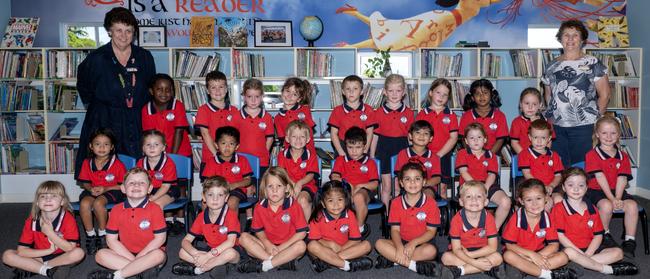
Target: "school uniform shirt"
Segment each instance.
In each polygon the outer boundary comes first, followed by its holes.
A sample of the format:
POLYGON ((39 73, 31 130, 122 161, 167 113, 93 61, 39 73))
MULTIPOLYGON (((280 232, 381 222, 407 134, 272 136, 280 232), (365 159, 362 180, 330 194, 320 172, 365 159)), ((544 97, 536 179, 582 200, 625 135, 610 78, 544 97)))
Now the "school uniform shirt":
POLYGON ((505 114, 496 108, 492 108, 488 114, 484 117, 482 117, 473 109, 468 110, 463 113, 460 120, 459 131, 460 136, 464 136, 464 129, 470 124, 476 122, 482 124, 482 125, 486 132, 488 137, 484 148, 490 150, 498 139, 506 139, 508 136, 508 129, 505 114))
POLYGON ((274 212, 270 205, 268 200, 264 199, 255 206, 253 218, 250 231, 254 233, 263 231, 270 242, 276 245, 284 243, 297 233, 302 232, 307 232, 308 228, 302 209, 295 199, 289 197, 284 199, 283 204, 277 208, 277 212, 274 212))
POLYGON ((112 155, 108 162, 100 169, 96 166, 94 158, 85 159, 83 163, 77 180, 82 183, 90 183, 91 186, 96 187, 110 187, 118 185, 122 183, 127 170, 122 162, 118 159, 117 155, 112 155))
MULTIPOLYGON (((484 150, 482 155, 480 157, 476 157, 472 152, 472 151, 466 148, 458 151, 457 155, 455 168, 458 170, 463 167, 466 167, 468 172, 474 180, 485 182, 490 172, 498 176, 499 174, 499 167, 496 156, 490 150, 484 150)), ((461 174, 460 179, 460 185, 462 185, 465 181, 461 174)))
POLYGON ((277 165, 285 169, 288 173, 289 177, 294 183, 300 180, 308 174, 314 174, 314 178, 302 187, 310 190, 312 194, 316 194, 318 190, 316 184, 316 180, 319 176, 318 161, 317 155, 305 148, 304 148, 301 156, 294 161, 290 149, 286 149, 277 156, 277 165))
MULTIPOLYGON (((34 219, 30 216, 25 221, 18 245, 40 250, 48 249, 51 247, 51 243, 47 236, 41 231, 40 220, 39 218, 34 219)), ((74 242, 79 247, 79 236, 78 227, 74 215, 70 212, 61 208, 59 214, 52 222, 52 226, 54 231, 57 235, 70 242, 74 242)), ((56 255, 64 253, 64 251, 58 248, 51 254, 56 255)))
POLYGON ((462 247, 472 250, 481 248, 488 245, 488 239, 493 238, 498 236, 498 232, 495 221, 493 216, 484 209, 481 212, 480 218, 477 227, 473 227, 467 219, 465 209, 462 209, 451 219, 449 235, 452 240, 460 240, 462 247))
POLYGON ((539 153, 529 146, 527 149, 522 150, 518 156, 518 167, 520 170, 529 169, 533 177, 542 181, 545 185, 549 185, 555 177, 560 175, 564 169, 561 159, 557 153, 547 148, 544 153, 539 153))
POLYGON ((155 203, 145 199, 139 205, 130 205, 128 199, 123 202, 113 207, 109 214, 109 218, 106 227, 107 234, 117 234, 121 243, 132 253, 137 254, 149 244, 154 238, 155 234, 165 233, 167 229, 162 209, 155 203))
MULTIPOLYGON (((234 153, 229 161, 224 160, 218 155, 214 157, 206 163, 206 165, 203 171, 202 178, 203 179, 213 176, 222 176, 229 183, 234 183, 242 181, 245 177, 249 177, 253 175, 253 172, 249 163, 245 156, 234 153)), ((244 194, 248 193, 246 187, 239 188, 244 194)))
POLYGON ((215 248, 222 244, 227 239, 229 235, 234 235, 238 238, 240 234, 240 223, 238 217, 238 212, 230 210, 228 206, 224 204, 217 218, 214 222, 211 222, 209 216, 209 210, 207 209, 198 214, 188 233, 196 237, 203 236, 210 247, 215 248))
POLYGON ((322 239, 335 242, 340 246, 342 246, 350 240, 356 241, 357 240, 362 240, 356 217, 353 212, 350 210, 343 211, 338 218, 333 217, 327 212, 324 209, 320 214, 318 219, 311 221, 309 225, 309 240, 318 240, 322 239))
POLYGON ((334 108, 331 114, 328 122, 328 126, 337 128, 338 130, 337 136, 342 141, 344 140, 346 131, 350 128, 356 126, 365 129, 376 126, 376 122, 373 115, 373 111, 372 107, 361 102, 357 108, 352 108, 345 103, 334 108))
POLYGON ((428 227, 440 227, 440 212, 435 200, 420 192, 420 199, 413 205, 408 204, 405 195, 401 195, 393 199, 389 213, 388 224, 391 226, 400 226, 400 238, 405 241, 410 241, 420 236, 426 232, 428 227))
POLYGON ((161 187, 163 183, 171 184, 172 188, 176 185, 177 179, 176 166, 172 159, 168 157, 165 153, 163 153, 158 163, 154 166, 149 163, 146 157, 140 158, 137 163, 137 167, 144 168, 147 172, 151 180, 151 183, 154 189, 161 187))
MULTIPOLYGON (((512 121, 509 135, 511 140, 518 140, 518 142, 522 148, 522 150, 531 145, 528 132, 531 123, 531 119, 525 116, 521 115, 512 121)), ((555 139, 555 132, 552 128, 552 125, 550 125, 552 134, 550 138, 555 139)), ((541 115, 541 119, 548 121, 541 115)))
POLYGON ((189 124, 187 120, 186 111, 182 102, 174 98, 174 99, 169 102, 165 110, 158 112, 152 100, 144 106, 141 111, 142 117, 142 127, 143 131, 150 130, 155 130, 160 131, 164 135, 167 145, 166 152, 173 153, 172 151, 176 129, 182 129, 181 142, 177 154, 185 156, 191 156, 192 154, 188 133, 189 128, 189 124))
POLYGON ((553 222, 556 227, 558 232, 562 233, 577 247, 581 249, 588 248, 594 236, 604 234, 604 229, 598 210, 595 205, 591 203, 588 199, 584 199, 586 206, 585 212, 580 213, 570 205, 566 199, 559 203, 555 204, 551 212, 553 222))
POLYGON ((447 107, 439 113, 427 107, 421 110, 417 115, 415 120, 424 120, 431 124, 434 132, 432 141, 428 145, 429 149, 436 153, 444 146, 449 139, 452 132, 458 132, 459 129, 457 115, 447 107))
POLYGON ((274 118, 274 123, 277 135, 281 142, 283 142, 285 149, 290 145, 284 140, 286 136, 286 130, 289 124, 290 123, 295 120, 299 120, 305 123, 309 127, 311 128, 310 133, 310 140, 307 144, 307 148, 310 150, 315 151, 314 138, 314 130, 316 125, 312 117, 311 111, 309 106, 296 104, 291 109, 287 110, 280 108, 278 114, 274 118))
POLYGON ((598 190, 602 190, 596 179, 595 174, 601 171, 605 176, 609 185, 610 189, 615 190, 617 179, 620 176, 626 177, 628 181, 633 179, 631 169, 631 165, 629 156, 627 153, 616 148, 616 154, 612 157, 602 150, 599 145, 598 145, 588 152, 585 157, 585 170, 589 175, 588 185, 590 189, 598 190))
POLYGON ((241 134, 240 141, 240 147, 237 151, 254 155, 260 159, 260 167, 268 167, 270 160, 270 152, 266 145, 266 139, 274 137, 273 117, 262 108, 258 114, 254 116, 247 113, 244 106, 238 115, 237 123, 237 127, 241 134))
POLYGON ((375 118, 376 127, 373 131, 374 134, 381 136, 394 138, 407 137, 409 129, 414 120, 414 114, 413 110, 402 103, 400 107, 394 110, 390 109, 385 102, 382 106, 374 110, 373 114, 375 118))
POLYGON ((432 151, 427 148, 422 155, 418 155, 413 149, 409 147, 399 152, 396 160, 394 174, 397 175, 401 169, 406 163, 413 162, 419 162, 424 166, 425 170, 425 178, 441 177, 441 171, 440 158, 432 151))
POLYGON ((332 174, 336 173, 340 175, 342 179, 346 181, 353 186, 379 180, 378 173, 378 169, 375 160, 364 154, 360 159, 354 160, 346 155, 344 156, 338 156, 335 162, 332 170, 332 174))
POLYGON ((502 233, 502 239, 505 244, 515 244, 525 249, 533 251, 538 251, 542 249, 550 243, 558 242, 558 237, 556 227, 551 221, 549 214, 544 211, 542 211, 540 219, 537 225, 533 228, 529 226, 525 213, 525 209, 521 208, 516 211, 516 215, 511 217, 505 227, 502 233))
MULTIPOLYGON (((209 102, 199 107, 196 117, 194 125, 195 130, 199 131, 199 128, 206 128, 213 139, 216 143, 216 130, 221 127, 228 126, 237 127, 236 119, 235 117, 239 114, 239 110, 235 107, 227 103, 225 107, 220 109, 209 102)), ((213 157, 204 140, 203 139, 202 148, 202 162, 204 163, 209 161, 213 157)))

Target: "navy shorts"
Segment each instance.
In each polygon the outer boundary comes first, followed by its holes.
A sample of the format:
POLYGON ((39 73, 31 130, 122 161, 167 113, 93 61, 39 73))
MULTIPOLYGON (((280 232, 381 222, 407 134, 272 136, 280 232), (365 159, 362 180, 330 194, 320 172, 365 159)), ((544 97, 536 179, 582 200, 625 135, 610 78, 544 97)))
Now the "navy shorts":
MULTIPOLYGON (((193 244, 194 248, 200 251, 205 252, 209 252, 212 248, 207 243, 204 239, 197 239, 197 241, 193 242, 193 244)), ((239 254, 241 259, 246 254, 244 250, 241 246, 237 245, 236 245, 232 248, 235 249, 239 254)))
POLYGON ((495 193, 499 191, 503 191, 500 186, 496 181, 495 184, 491 185, 489 189, 488 190, 488 200, 490 200, 495 193))
POLYGON ((446 154, 440 158, 441 174, 441 182, 447 185, 451 185, 452 181, 451 174, 451 167, 452 169, 451 162, 451 151, 446 154))
MULTIPOLYGON (((602 241, 600 245, 597 249, 594 254, 598 254, 598 253, 602 252, 602 250, 609 248, 619 248, 615 243, 611 243, 608 245, 604 242, 606 241, 602 241)), ((588 248, 580 248, 580 251, 581 249, 584 253, 587 249, 588 248)))
MULTIPOLYGON (((167 192, 166 195, 170 196, 174 201, 180 197, 180 191, 178 186, 174 185, 172 185, 167 192)), ((155 195, 156 193, 160 188, 154 188, 151 193, 151 195, 155 195)))
MULTIPOLYGON (((102 196, 106 198, 107 202, 107 203, 114 204, 120 203, 124 201, 125 197, 124 193, 120 190, 110 190, 105 192, 98 196, 102 196)), ((91 193, 91 192, 87 190, 83 190, 79 197, 79 202, 83 199, 88 196, 93 197, 91 193)))
POLYGON ((230 191, 230 196, 233 196, 237 198, 241 201, 247 201, 248 197, 240 188, 236 188, 236 189, 230 191))
MULTIPOLYGON (((607 199, 607 198, 603 191, 599 190, 595 190, 590 188, 591 189, 588 189, 586 194, 585 196, 596 206, 598 202, 603 199, 607 199)), ((628 194, 626 190, 624 190, 622 198, 622 200, 634 200, 634 197, 628 194)))
POLYGON ((391 157, 396 155, 402 150, 408 147, 408 137, 389 137, 378 135, 377 149, 375 153, 375 157, 380 161, 381 174, 391 174, 391 157))

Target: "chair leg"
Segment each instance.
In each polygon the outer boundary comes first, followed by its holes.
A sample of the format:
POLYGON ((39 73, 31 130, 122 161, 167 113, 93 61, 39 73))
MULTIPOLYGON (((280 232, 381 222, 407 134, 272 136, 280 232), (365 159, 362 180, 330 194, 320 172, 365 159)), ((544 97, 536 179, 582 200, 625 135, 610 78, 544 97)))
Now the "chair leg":
POLYGON ((646 211, 644 210, 643 210, 639 212, 641 223, 642 221, 642 229, 644 244, 644 251, 646 255, 650 254, 650 245, 648 242, 648 228, 646 211))
POLYGON ((387 222, 387 218, 385 213, 384 215, 383 211, 380 215, 381 215, 381 229, 383 237, 387 239, 389 237, 388 233, 387 222))

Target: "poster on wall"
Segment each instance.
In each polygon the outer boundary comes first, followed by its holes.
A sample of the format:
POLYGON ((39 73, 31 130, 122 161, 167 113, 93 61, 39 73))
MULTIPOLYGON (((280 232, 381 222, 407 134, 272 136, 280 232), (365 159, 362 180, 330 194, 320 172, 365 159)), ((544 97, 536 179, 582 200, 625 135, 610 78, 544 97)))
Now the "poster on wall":
POLYGON ((190 47, 214 47, 214 33, 215 21, 213 17, 205 16, 194 16, 191 18, 190 29, 190 47))
POLYGON ((39 24, 40 18, 36 17, 10 17, 2 42, 1 47, 16 47, 21 48, 28 47, 32 47, 36 34, 39 24))
POLYGON ((248 23, 248 19, 244 18, 234 17, 219 17, 217 19, 218 33, 219 47, 248 47, 248 35, 249 31, 247 28, 248 23))

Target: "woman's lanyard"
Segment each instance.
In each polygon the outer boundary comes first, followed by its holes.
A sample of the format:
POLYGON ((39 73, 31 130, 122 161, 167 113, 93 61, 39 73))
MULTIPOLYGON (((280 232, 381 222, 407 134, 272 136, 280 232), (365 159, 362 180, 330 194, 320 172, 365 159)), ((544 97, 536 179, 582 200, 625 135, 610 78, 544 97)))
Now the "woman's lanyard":
MULTIPOLYGON (((133 108, 133 97, 136 86, 136 74, 138 70, 135 66, 135 58, 130 58, 127 63, 126 70, 126 74, 124 74, 121 68, 122 67, 118 68, 118 72, 117 74, 121 85, 124 90, 125 88, 125 101, 128 108, 133 108), (131 82, 127 89, 127 80, 130 75, 131 82)), ((116 67, 119 67, 117 60, 113 57, 113 61, 116 67)))

